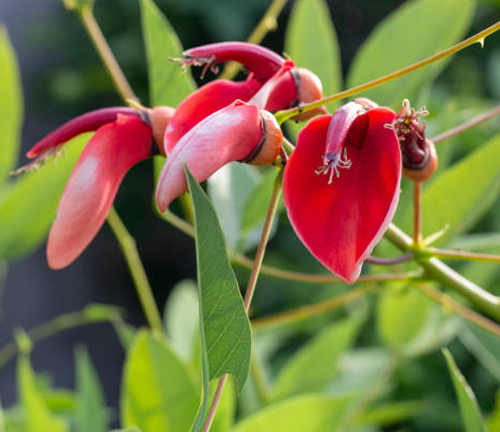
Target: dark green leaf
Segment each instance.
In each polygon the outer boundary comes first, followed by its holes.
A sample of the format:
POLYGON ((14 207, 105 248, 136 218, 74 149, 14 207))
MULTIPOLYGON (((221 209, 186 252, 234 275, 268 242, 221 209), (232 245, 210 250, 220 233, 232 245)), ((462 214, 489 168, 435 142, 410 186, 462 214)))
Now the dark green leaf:
POLYGON ((246 418, 229 431, 232 432, 335 432, 340 430, 342 420, 347 410, 350 400, 348 397, 340 398, 336 398, 323 395, 304 395, 279 403, 274 404, 246 418))
MULTIPOLYGON (((392 14, 379 24, 360 49, 354 59, 348 78, 348 86, 352 87, 400 69, 436 53, 452 45, 461 39, 468 29, 473 16, 474 2, 470 0, 412 0, 406 2, 392 14)), ((436 77, 446 64, 445 60, 424 68, 362 93, 362 96, 371 98, 379 104, 399 107, 403 98, 408 98, 415 103, 422 88, 436 77)))
POLYGON ((198 392, 192 380, 189 371, 162 337, 142 330, 138 334, 132 346, 128 352, 125 365, 121 403, 122 424, 127 427, 136 426, 140 428, 142 432, 183 432, 187 431, 195 415, 198 403, 198 392))
POLYGON ((0 187, 16 163, 17 154, 20 144, 20 135, 23 112, 22 101, 22 94, 19 69, 15 55, 9 39, 7 31, 4 27, 0 25, 0 125, 1 149, 0 156, 0 187))
POLYGON ((142 23, 147 55, 151 102, 152 106, 176 106, 196 88, 189 71, 184 72, 179 64, 173 62, 168 58, 182 58, 182 47, 174 29, 152 0, 141 0, 142 23))
POLYGON ((274 395, 275 399, 283 399, 297 394, 314 392, 323 390, 338 373, 337 363, 341 354, 352 346, 361 328, 361 320, 357 317, 353 317, 331 324, 318 334, 295 354, 281 370, 276 380, 274 395))
POLYGON ((0 252, 0 258, 7 259, 18 258, 32 251, 44 240, 55 217, 58 204, 67 181, 80 153, 90 137, 88 133, 67 143, 65 147, 65 156, 57 159, 56 164, 49 161, 38 171, 22 174, 0 197, 0 252))
POLYGON ((446 348, 443 351, 452 380, 459 403, 463 423, 466 432, 487 432, 475 395, 458 368, 450 352, 446 348))
POLYGON ((78 432, 106 432, 107 428, 106 407, 103 392, 97 375, 86 349, 82 346, 77 349, 76 354, 76 386, 78 394, 78 401, 76 415, 76 423, 78 432))
POLYGON ((18 387, 20 394, 20 398, 24 411, 26 420, 25 427, 25 432, 38 432, 42 431, 59 432, 69 432, 69 429, 63 420, 56 417, 50 412, 43 398, 40 394, 36 384, 36 378, 27 355, 24 354, 19 357, 17 374, 18 378, 18 387))

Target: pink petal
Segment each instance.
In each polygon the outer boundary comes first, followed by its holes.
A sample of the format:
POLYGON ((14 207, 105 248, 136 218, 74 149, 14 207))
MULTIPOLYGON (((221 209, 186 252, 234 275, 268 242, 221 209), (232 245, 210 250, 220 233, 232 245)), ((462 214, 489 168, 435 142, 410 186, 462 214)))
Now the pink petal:
POLYGON ((138 118, 140 118, 140 114, 136 109, 124 107, 110 107, 89 112, 73 119, 67 122, 38 142, 27 154, 27 158, 34 158, 39 156, 43 153, 61 145, 73 138, 85 132, 94 131, 104 125, 116 120, 118 114, 122 114, 138 118))
POLYGON ((246 159, 257 148, 263 137, 261 122, 257 106, 236 101, 230 105, 214 113, 193 127, 177 144, 167 159, 159 179, 156 195, 158 207, 163 212, 176 197, 186 192, 187 188, 183 166, 185 162, 198 183, 203 181, 227 163, 246 159))
MULTIPOLYGON (((328 184, 328 176, 315 174, 322 164, 327 146, 327 136, 335 132, 329 130, 330 122, 336 122, 335 116, 326 115, 315 118, 300 132, 296 148, 289 160, 285 170, 283 188, 284 200, 290 220, 298 236, 313 255, 326 267, 348 283, 354 282, 359 276, 362 264, 382 237, 394 214, 398 202, 401 173, 401 155, 398 141, 394 132, 384 126, 393 122, 395 114, 386 108, 375 108, 358 117, 355 122, 347 122, 349 131, 345 139, 348 159, 353 163, 350 169, 340 169, 340 177, 333 176, 332 184, 328 184)), ((340 136, 346 132, 339 123, 337 132, 340 136)))
POLYGON ((246 67, 253 73, 255 78, 259 80, 269 78, 280 68, 284 61, 282 57, 270 50, 261 46, 244 42, 224 42, 200 46, 187 50, 183 54, 191 59, 198 59, 210 64, 214 64, 227 61, 237 61, 246 67))
POLYGON ((192 127, 213 113, 227 106, 237 100, 247 101, 257 92, 261 85, 257 80, 249 80, 241 82, 235 82, 224 80, 216 80, 205 85, 200 88, 187 97, 179 106, 169 122, 165 134, 165 138, 164 142, 166 153, 170 154, 177 143, 192 127))
POLYGON ((136 118, 119 114, 115 121, 98 129, 85 148, 69 179, 59 204, 56 219, 53 224, 49 236, 47 251, 49 266, 53 269, 59 269, 68 265, 77 258, 92 240, 104 222, 123 178, 127 171, 135 164, 151 155, 152 130, 149 126, 136 118))

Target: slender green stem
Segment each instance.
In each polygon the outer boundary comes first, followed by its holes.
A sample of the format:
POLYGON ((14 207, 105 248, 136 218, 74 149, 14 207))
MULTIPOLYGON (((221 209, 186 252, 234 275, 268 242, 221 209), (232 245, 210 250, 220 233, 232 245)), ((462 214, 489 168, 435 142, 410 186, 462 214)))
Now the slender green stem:
MULTIPOLYGON (((258 24, 247 39, 247 42, 259 45, 269 31, 275 31, 277 28, 277 19, 288 0, 274 0, 271 4, 266 12, 262 17, 258 24)), ((236 62, 231 62, 227 64, 219 78, 231 80, 238 74, 242 66, 236 62)))
POLYGON ((432 141, 436 144, 459 134, 500 114, 500 105, 488 111, 479 115, 476 117, 458 126, 444 132, 430 139, 432 141))
POLYGON ((298 114, 315 109, 332 102, 349 97, 385 83, 419 69, 429 65, 446 57, 454 54, 467 47, 476 43, 484 43, 484 39, 500 29, 500 21, 471 37, 451 47, 432 56, 404 68, 368 82, 308 104, 304 104, 299 107, 294 108, 277 112, 275 116, 280 124, 298 114))
POLYGON ((131 100, 138 101, 138 99, 134 93, 116 59, 113 54, 94 16, 93 11, 91 6, 83 6, 79 11, 79 15, 86 30, 95 48, 107 69, 115 87, 123 99, 124 101, 131 100))
MULTIPOLYGON (((255 291, 256 285, 264 256, 267 244, 278 205, 281 192, 282 173, 279 174, 276 179, 272 195, 261 236, 257 249, 251 274, 247 286, 244 298, 244 305, 247 315, 255 291)), ((220 399, 224 386, 227 380, 227 373, 219 379, 218 385, 203 427, 201 432, 207 432, 210 430, 220 399)))
MULTIPOLYGON (((94 323, 99 323, 103 322, 103 319, 97 320, 84 310, 77 312, 73 312, 61 315, 53 319, 34 328, 27 333, 30 340, 34 343, 39 342, 56 334, 76 327, 94 323)), ((0 350, 0 370, 13 358, 18 354, 18 345, 14 340, 4 345, 0 350)), ((120 316, 118 315, 115 317, 109 317, 108 321, 121 320, 120 316)))
POLYGON ((119 217, 113 206, 109 213, 107 220, 118 241, 130 272, 145 315, 150 327, 156 331, 163 332, 163 326, 161 316, 159 312, 146 274, 136 247, 135 240, 128 232, 125 226, 119 217))
POLYGON ((450 310, 464 318, 468 321, 500 337, 500 326, 495 322, 479 314, 463 305, 444 293, 427 284, 422 284, 417 287, 426 295, 450 310))
POLYGON ((477 253, 464 251, 454 250, 450 250, 435 248, 427 248, 424 250, 433 256, 446 259, 446 258, 458 260, 474 261, 478 261, 496 263, 500 263, 500 255, 477 253))
POLYGON ((413 184, 413 241, 414 245, 419 245, 422 241, 422 216, 421 218, 422 210, 422 182, 414 181, 413 184))
POLYGON ((414 250, 415 256, 415 260, 426 272, 431 277, 447 286, 457 292, 495 320, 500 321, 500 298, 492 294, 460 275, 437 258, 428 256, 424 248, 421 255, 414 248, 412 239, 398 228, 391 224, 386 232, 385 237, 398 248, 403 251, 414 250))

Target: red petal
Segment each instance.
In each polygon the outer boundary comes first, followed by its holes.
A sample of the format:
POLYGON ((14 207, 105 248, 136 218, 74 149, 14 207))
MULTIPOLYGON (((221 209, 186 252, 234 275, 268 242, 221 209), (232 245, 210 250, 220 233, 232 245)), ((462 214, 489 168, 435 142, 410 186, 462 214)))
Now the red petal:
POLYGON ((401 157, 399 144, 394 132, 384 126, 393 122, 395 114, 388 109, 376 108, 363 115, 352 125, 347 138, 347 156, 352 162, 351 169, 340 169, 340 178, 334 177, 332 183, 328 185, 328 176, 314 174, 322 166, 327 144, 327 135, 332 116, 328 115, 315 118, 300 132, 296 148, 286 166, 284 177, 284 200, 290 220, 298 236, 314 256, 326 267, 348 283, 354 282, 360 274, 362 264, 382 237, 394 214, 398 202, 401 173, 401 157), (353 142, 353 137, 365 136, 362 143, 353 142))
POLYGON ((187 50, 183 54, 190 58, 206 59, 207 62, 213 64, 228 61, 237 61, 252 71, 256 79, 268 79, 280 68, 284 61, 282 57, 270 50, 261 46, 244 42, 223 42, 219 43, 209 44, 187 50))
POLYGON ((166 153, 170 154, 177 143, 192 127, 213 113, 227 106, 237 100, 248 101, 259 89, 261 85, 257 80, 249 80, 241 82, 235 82, 223 80, 216 80, 203 86, 186 98, 179 106, 169 122, 165 134, 165 142, 164 142, 166 153))
POLYGON ((237 100, 232 104, 216 112, 199 123, 188 132, 177 144, 167 159, 162 171, 158 184, 156 198, 159 209, 163 212, 176 197, 184 193, 187 189, 183 166, 185 162, 198 182, 203 181, 223 166, 232 161, 244 160, 253 152, 260 143, 263 135, 258 109, 255 105, 249 105, 237 100))
POLYGON ((152 135, 151 128, 142 121, 132 117, 122 115, 118 115, 117 121, 101 127, 89 141, 71 175, 59 204, 56 219, 53 224, 49 236, 47 251, 49 266, 54 269, 59 269, 68 265, 78 257, 94 237, 104 222, 115 197, 118 188, 125 174, 133 165, 150 156, 152 135))
POLYGON ((45 152, 61 145, 73 138, 85 132, 94 131, 104 125, 116 120, 118 114, 122 114, 138 118, 140 118, 139 112, 133 108, 121 107, 112 107, 93 111, 77 117, 67 122, 38 142, 27 154, 27 158, 34 158, 39 156, 45 152))

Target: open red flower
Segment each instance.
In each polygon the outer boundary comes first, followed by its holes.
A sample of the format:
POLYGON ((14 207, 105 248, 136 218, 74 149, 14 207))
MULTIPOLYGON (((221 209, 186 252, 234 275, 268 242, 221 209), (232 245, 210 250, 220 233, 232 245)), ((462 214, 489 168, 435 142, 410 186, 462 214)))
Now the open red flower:
POLYGON ((156 108, 147 112, 140 112, 134 109, 119 107, 94 111, 74 119, 62 126, 39 142, 26 154, 31 158, 37 158, 36 162, 53 153, 70 139, 84 132, 97 130, 83 151, 69 179, 58 206, 57 215, 50 232, 47 247, 47 255, 49 266, 54 269, 63 268, 75 260, 93 239, 106 219, 120 184, 127 171, 135 164, 152 155, 154 148, 152 141, 153 131, 150 121, 164 131, 166 123, 174 111, 170 108, 156 108))
MULTIPOLYGON (((180 139, 193 127, 206 117, 238 100, 247 102, 285 65, 285 59, 273 52, 263 47, 243 42, 225 42, 201 46, 184 52, 186 58, 181 60, 183 64, 192 65, 204 65, 205 69, 210 68, 215 70, 218 63, 228 61, 237 61, 251 72, 245 81, 236 82, 219 79, 206 84, 190 95, 179 105, 167 128, 165 135, 165 150, 168 155, 180 139)), ((322 88, 321 83, 317 76, 305 69, 297 68, 293 65, 275 86, 275 90, 262 108, 271 112, 289 108, 300 103, 307 103, 322 97, 322 88)))
POLYGON ((351 102, 342 107, 333 115, 324 115, 311 120, 299 134, 296 148, 286 165, 283 183, 283 194, 290 221, 300 239, 313 255, 327 268, 348 283, 354 282, 359 276, 363 262, 370 254, 383 235, 394 215, 399 197, 401 172, 401 155, 399 143, 395 132, 386 126, 392 124, 396 116, 390 109, 351 102))

